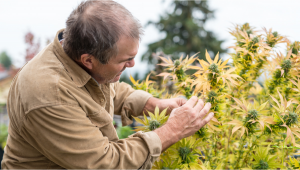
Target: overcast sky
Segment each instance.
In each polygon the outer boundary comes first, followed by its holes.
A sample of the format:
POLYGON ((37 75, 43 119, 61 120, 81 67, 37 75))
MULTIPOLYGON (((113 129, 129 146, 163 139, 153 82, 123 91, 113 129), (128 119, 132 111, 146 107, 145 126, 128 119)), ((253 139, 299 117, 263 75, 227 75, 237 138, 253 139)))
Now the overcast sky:
MULTIPOLYGON (((81 0, 0 0, 0 51, 6 51, 13 59, 14 65, 21 66, 24 64, 25 45, 24 40, 24 35, 29 31, 33 32, 35 36, 39 38, 43 48, 48 38, 53 38, 58 30, 65 27, 65 22, 68 16, 81 0)), ((299 20, 300 14, 300 0, 208 0, 211 9, 215 10, 215 19, 208 21, 205 26, 207 30, 213 30, 218 38, 226 41, 222 46, 226 48, 233 45, 233 39, 228 32, 228 28, 232 28, 233 24, 242 24, 247 22, 261 31, 261 27, 271 28, 275 31, 287 36, 293 41, 300 40, 300 24, 299 20)), ((168 6, 170 0, 166 0, 163 4, 161 0, 116 0, 125 6, 144 25, 150 20, 158 21, 159 15, 164 13, 168 6)), ((164 37, 153 27, 146 27, 145 34, 140 45, 139 53, 137 55, 136 67, 128 70, 132 75, 136 70, 143 71, 148 66, 139 62, 141 55, 147 50, 146 45, 164 37)))

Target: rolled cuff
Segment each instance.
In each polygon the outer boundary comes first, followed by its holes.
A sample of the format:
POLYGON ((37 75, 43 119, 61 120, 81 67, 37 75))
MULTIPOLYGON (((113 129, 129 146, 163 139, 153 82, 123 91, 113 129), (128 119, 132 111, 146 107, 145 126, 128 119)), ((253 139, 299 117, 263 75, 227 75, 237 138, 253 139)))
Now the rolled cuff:
POLYGON ((125 126, 132 123, 132 116, 137 116, 141 115, 142 112, 146 103, 151 96, 152 98, 152 95, 144 91, 140 90, 137 90, 135 91, 129 95, 123 105, 121 113, 122 123, 123 126, 125 126))
POLYGON ((145 162, 144 163, 139 169, 151 169, 151 168, 153 164, 158 158, 160 155, 162 150, 162 146, 161 141, 159 137, 156 133, 151 131, 152 132, 144 132, 140 131, 132 135, 132 137, 139 137, 143 139, 146 143, 148 147, 149 151, 149 155, 147 157, 145 162))

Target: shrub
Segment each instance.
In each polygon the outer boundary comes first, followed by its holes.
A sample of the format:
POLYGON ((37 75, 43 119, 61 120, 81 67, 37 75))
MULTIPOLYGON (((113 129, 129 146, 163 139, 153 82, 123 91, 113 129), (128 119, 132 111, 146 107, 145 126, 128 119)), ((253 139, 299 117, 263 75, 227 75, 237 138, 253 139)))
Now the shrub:
MULTIPOLYGON (((300 47, 299 42, 292 43, 285 37, 276 32, 263 28, 264 33, 259 33, 247 23, 243 25, 237 25, 229 32, 235 39, 235 44, 231 48, 235 51, 228 60, 222 61, 218 54, 213 58, 206 52, 206 61, 197 59, 197 54, 173 61, 169 58, 161 57, 163 61, 160 65, 164 67, 164 71, 156 76, 164 76, 163 87, 159 89, 149 76, 146 81, 140 83, 132 79, 135 89, 143 89, 156 96, 163 98, 169 98, 179 96, 184 96, 188 99, 194 95, 212 104, 211 111, 215 113, 215 117, 205 126, 192 136, 181 140, 162 153, 159 160, 154 163, 153 169, 230 169, 251 168, 256 169, 299 168, 299 164, 296 152, 300 148, 299 141, 300 136, 299 119, 300 106, 299 102, 300 90, 299 71, 300 47), (279 44, 286 44, 287 52, 283 54, 276 49, 279 44), (259 83, 258 79, 264 72, 265 76, 265 82, 259 83), (194 70, 194 74, 189 74, 189 70, 194 70), (173 82, 171 88, 169 82, 173 82)), ((152 130, 164 124, 157 121, 158 115, 147 118, 145 115, 144 120, 136 119, 141 122, 147 127, 138 129, 146 131, 152 130), (155 127, 152 121, 156 121, 155 127)), ((167 117, 164 112, 160 119, 166 121, 167 117)))
POLYGON ((5 147, 8 134, 8 129, 6 125, 2 124, 0 124, 0 146, 3 150, 4 148, 5 147))

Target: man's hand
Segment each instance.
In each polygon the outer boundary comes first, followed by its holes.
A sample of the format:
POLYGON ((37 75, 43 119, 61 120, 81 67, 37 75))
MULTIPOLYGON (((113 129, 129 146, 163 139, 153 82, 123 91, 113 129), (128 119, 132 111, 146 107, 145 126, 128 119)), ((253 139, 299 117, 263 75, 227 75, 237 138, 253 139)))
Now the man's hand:
POLYGON ((166 108, 168 108, 167 113, 168 114, 170 114, 172 110, 181 106, 185 104, 186 102, 187 101, 183 98, 179 98, 165 99, 159 99, 152 97, 150 98, 149 98, 145 106, 143 111, 147 114, 146 110, 147 111, 153 112, 156 106, 158 106, 159 110, 161 111, 165 109, 166 108))
POLYGON ((212 118, 214 114, 212 113, 206 114, 209 112, 211 105, 210 103, 206 103, 205 107, 203 102, 200 98, 198 101, 197 97, 194 96, 189 100, 182 106, 172 111, 168 120, 165 125, 153 131, 157 133, 161 140, 162 144, 162 149, 164 150, 171 146, 171 145, 184 138, 192 135, 201 128, 209 122, 212 118), (204 116, 207 115, 206 117, 204 116))

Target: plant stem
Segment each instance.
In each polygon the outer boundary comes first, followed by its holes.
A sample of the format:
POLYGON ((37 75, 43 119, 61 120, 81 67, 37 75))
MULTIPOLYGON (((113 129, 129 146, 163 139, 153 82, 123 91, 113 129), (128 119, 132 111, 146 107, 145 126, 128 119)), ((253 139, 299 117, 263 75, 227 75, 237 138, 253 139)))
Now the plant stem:
POLYGON ((217 134, 216 136, 217 131, 216 133, 215 131, 214 136, 214 156, 218 155, 217 154, 217 147, 216 149, 217 145, 217 141, 216 138, 217 134))
POLYGON ((205 161, 209 161, 210 163, 210 159, 209 154, 210 154, 208 149, 210 148, 206 147, 204 148, 205 152, 205 161))
MULTIPOLYGON (((211 150, 211 153, 210 154, 213 159, 214 157, 214 152, 213 154, 214 150, 214 134, 212 134, 211 148, 210 152, 211 150)), ((211 167, 213 163, 210 161, 211 167)))
POLYGON ((243 149, 245 140, 246 138, 246 136, 244 136, 242 140, 239 141, 241 141, 238 154, 238 159, 236 161, 235 168, 233 169, 238 169, 240 160, 241 158, 241 153, 242 151, 241 150, 243 149))
POLYGON ((282 153, 282 164, 284 168, 284 156, 285 158, 284 150, 285 140, 283 139, 282 153))
POLYGON ((260 136, 256 138, 252 145, 247 152, 245 157, 242 162, 242 166, 240 167, 243 167, 245 162, 248 161, 246 160, 250 152, 253 148, 255 145, 256 147, 256 141, 262 136, 264 135, 262 133, 260 136))
POLYGON ((226 161, 223 168, 222 168, 223 170, 225 166, 226 167, 228 163, 229 151, 231 150, 229 148, 230 144, 230 140, 231 134, 230 136, 231 132, 230 134, 230 129, 229 127, 227 134, 228 132, 227 137, 228 135, 227 141, 228 139, 227 143, 226 154, 226 158, 228 158, 224 161, 226 161))

